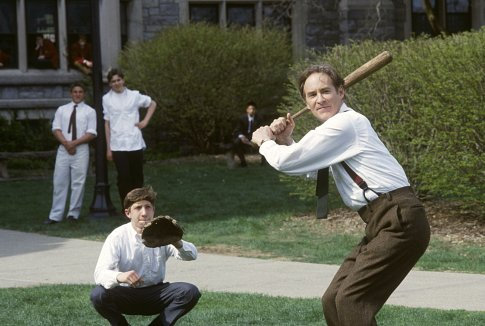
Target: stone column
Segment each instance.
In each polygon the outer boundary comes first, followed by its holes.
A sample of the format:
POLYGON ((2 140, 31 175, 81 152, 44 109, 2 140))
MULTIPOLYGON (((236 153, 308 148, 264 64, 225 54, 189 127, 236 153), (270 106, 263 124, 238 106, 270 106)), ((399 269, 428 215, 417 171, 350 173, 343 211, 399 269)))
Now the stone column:
POLYGON ((61 71, 67 71, 68 65, 68 55, 69 57, 68 51, 67 28, 66 17, 65 13, 66 13, 66 0, 62 0, 58 2, 58 34, 59 56, 59 66, 61 71))
POLYGON ((179 3, 179 15, 180 23, 183 24, 188 24, 190 19, 189 14, 189 5, 187 0, 180 0, 179 3))
POLYGON ((226 2, 227 1, 223 0, 220 5, 219 18, 220 23, 220 27, 225 28, 227 25, 226 8, 226 2))
POLYGON ((127 9, 127 20, 128 27, 127 25, 128 41, 131 42, 143 41, 143 20, 142 1, 129 1, 127 9))
POLYGON ((17 3, 17 30, 18 44, 19 66, 19 70, 22 72, 27 72, 27 48, 26 25, 25 4, 25 0, 18 0, 17 3))
POLYGON ((293 52, 293 56, 294 60, 296 60, 304 57, 306 48, 305 36, 305 32, 307 20, 307 5, 306 1, 295 1, 292 10, 293 14, 292 21, 292 36, 293 52))
POLYGON ((479 29, 483 26, 485 25, 485 2, 482 0, 471 0, 471 25, 472 29, 478 30, 479 29))
POLYGON ((349 32, 348 11, 348 0, 341 0, 339 3, 339 17, 340 21, 339 25, 340 33, 340 42, 343 44, 347 44, 349 41, 349 32))
POLYGON ((119 1, 107 0, 100 0, 100 30, 101 44, 103 45, 101 57, 102 67, 102 72, 105 73, 111 68, 117 67, 118 56, 121 49, 121 36, 120 29, 121 31, 120 18, 120 10, 119 1))
POLYGON ((255 27, 258 28, 262 28, 263 26, 263 4, 261 0, 258 0, 255 6, 255 27))

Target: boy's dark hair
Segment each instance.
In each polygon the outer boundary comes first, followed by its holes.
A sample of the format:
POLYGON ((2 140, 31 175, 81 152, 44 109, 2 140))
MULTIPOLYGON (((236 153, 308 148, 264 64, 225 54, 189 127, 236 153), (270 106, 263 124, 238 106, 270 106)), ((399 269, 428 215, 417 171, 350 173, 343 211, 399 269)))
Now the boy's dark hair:
POLYGON ((344 86, 344 81, 335 68, 328 64, 323 64, 321 65, 313 65, 309 67, 303 71, 299 78, 299 91, 301 96, 305 101, 304 85, 308 77, 314 73, 323 73, 329 76, 333 83, 334 87, 338 90, 339 88, 344 86))
POLYGON ((107 75, 107 79, 109 83, 110 82, 112 78, 116 75, 117 75, 123 79, 124 79, 124 75, 122 71, 121 70, 116 68, 111 68, 113 69, 110 69, 107 75))
POLYGON ((134 203, 144 200, 149 201, 154 207, 157 194, 156 193, 151 186, 147 186, 140 188, 136 188, 130 191, 125 197, 123 205, 125 209, 127 209, 131 207, 134 203))
POLYGON ((70 92, 72 92, 75 87, 79 87, 83 89, 84 92, 86 92, 86 89, 84 84, 80 82, 75 82, 71 84, 70 88, 70 92))

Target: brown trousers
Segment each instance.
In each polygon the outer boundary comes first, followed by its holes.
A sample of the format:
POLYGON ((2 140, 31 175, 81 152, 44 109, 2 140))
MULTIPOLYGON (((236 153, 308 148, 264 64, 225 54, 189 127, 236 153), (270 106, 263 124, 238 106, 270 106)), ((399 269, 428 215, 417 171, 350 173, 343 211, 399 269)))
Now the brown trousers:
POLYGON ((430 229, 423 205, 415 196, 410 187, 404 187, 382 195, 360 210, 359 214, 366 224, 365 236, 344 261, 323 296, 322 301, 325 318, 329 326, 340 326, 377 325, 375 316, 392 293, 402 281, 425 251, 429 243, 430 237, 430 229))

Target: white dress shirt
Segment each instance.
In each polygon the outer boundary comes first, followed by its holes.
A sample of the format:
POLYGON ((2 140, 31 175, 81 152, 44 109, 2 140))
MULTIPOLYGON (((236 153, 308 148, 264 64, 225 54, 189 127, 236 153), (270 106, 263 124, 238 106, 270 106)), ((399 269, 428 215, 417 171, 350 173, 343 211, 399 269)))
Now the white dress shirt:
MULTIPOLYGON (((383 193, 410 185, 402 167, 390 153, 381 141, 366 117, 348 107, 343 103, 338 113, 313 130, 307 133, 299 142, 295 142, 289 146, 279 145, 274 141, 265 141, 260 148, 260 153, 265 156, 268 163, 279 171, 292 175, 302 175, 315 176, 318 170, 329 166, 340 194, 345 204, 356 211, 367 204, 362 190, 351 178, 339 162, 345 161, 355 173, 365 180, 369 187, 379 193, 383 193)), ((366 197, 371 200, 378 196, 371 191, 366 191, 366 197)))
POLYGON ((108 120, 110 124, 110 149, 113 151, 133 151, 147 148, 143 139, 141 130, 136 125, 140 120, 139 109, 148 107, 151 102, 151 98, 146 95, 142 95, 139 91, 131 90, 125 88, 123 92, 119 93, 112 90, 103 96, 103 106, 104 120, 108 120))
MULTIPOLYGON (((76 114, 76 133, 78 139, 87 133, 90 133, 96 136, 97 135, 96 126, 96 111, 91 107, 83 102, 77 103, 76 114)), ((72 139, 72 132, 68 134, 68 130, 70 119, 75 103, 71 102, 67 104, 59 107, 56 111, 52 125, 52 131, 61 130, 63 135, 66 140, 71 141, 72 139)))
POLYGON ((119 284, 115 278, 121 273, 134 270, 144 282, 139 286, 144 287, 160 283, 164 280, 166 268, 165 269, 166 262, 171 255, 181 260, 195 260, 197 257, 197 249, 193 244, 182 240, 183 247, 179 249, 171 245, 154 248, 146 247, 141 240, 141 236, 137 234, 130 222, 116 228, 107 238, 102 248, 94 273, 95 283, 101 285, 107 289, 120 285, 125 286, 129 284, 119 284))

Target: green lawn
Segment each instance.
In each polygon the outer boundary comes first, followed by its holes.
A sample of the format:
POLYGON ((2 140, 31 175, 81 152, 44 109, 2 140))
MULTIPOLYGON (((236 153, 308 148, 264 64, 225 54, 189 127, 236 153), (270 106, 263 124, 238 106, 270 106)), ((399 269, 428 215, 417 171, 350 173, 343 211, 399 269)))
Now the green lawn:
MULTIPOLYGON (((191 158, 178 161, 149 162, 145 166, 146 184, 151 184, 158 193, 156 213, 170 215, 180 221, 186 231, 186 239, 193 242, 200 248, 216 248, 243 256, 282 259, 315 263, 339 264, 352 247, 360 240, 361 234, 338 234, 326 229, 325 221, 301 219, 296 222, 291 217, 314 213, 314 199, 303 200, 291 195, 293 190, 279 180, 279 174, 269 167, 253 163, 247 168, 228 169, 224 161, 211 158, 191 158)), ((0 182, 0 197, 2 201, 3 212, 0 216, 0 228, 12 229, 58 236, 98 240, 102 241, 111 230, 127 220, 121 216, 95 220, 87 217, 88 209, 93 197, 93 176, 88 178, 81 222, 76 224, 68 223, 46 226, 41 223, 48 215, 51 203, 52 183, 50 178, 30 180, 0 182)), ((476 245, 457 245, 433 239, 429 248, 416 267, 426 270, 446 270, 485 273, 485 249, 476 245)), ((114 174, 110 172, 111 198, 119 211, 120 207, 114 174)), ((333 208, 340 205, 337 193, 332 190, 333 208)), ((110 171, 114 170, 110 164, 110 171)))
MULTIPOLYGON (((156 206, 157 213, 170 215, 178 219, 186 231, 186 238, 201 248, 218 248, 245 256, 309 262, 339 264, 345 255, 362 235, 336 234, 326 229, 326 222, 304 219, 295 220, 291 217, 314 213, 314 201, 296 198, 286 184, 280 182, 279 174, 268 167, 251 164, 248 168, 229 170, 223 161, 208 158, 147 163, 145 168, 146 184, 151 184, 159 194, 156 206)), ((4 228, 64 237, 82 238, 102 241, 113 228, 128 221, 121 216, 102 219, 92 219, 87 217, 93 194, 93 176, 88 178, 81 222, 46 226, 41 223, 47 216, 51 205, 52 183, 50 178, 0 182, 3 212, 0 216, 0 228, 4 228)), ((177 325, 323 325, 322 312, 319 299, 296 299, 255 295, 205 292, 197 307, 177 325)), ((59 285, 28 288, 14 288, 0 289, 0 325, 99 325, 104 323, 91 306, 88 298, 91 287, 86 285, 59 285)), ((379 325, 485 325, 485 313, 411 308, 385 305, 378 316, 379 325)), ((429 249, 417 265, 424 270, 450 270, 480 273, 485 273, 485 257, 483 247, 468 245, 453 245, 433 238, 429 249)), ((110 173, 111 197, 119 212, 120 207, 114 174, 110 173)), ((132 325, 144 325, 151 321, 149 317, 129 316, 132 325)), ((334 208, 341 205, 333 189, 334 208)))
MULTIPOLYGON (((296 299, 258 295, 204 292, 197 306, 188 314, 180 319, 177 325, 184 326, 204 325, 217 326, 222 325, 325 325, 319 300, 311 299, 296 299)), ((42 286, 30 288, 16 288, 0 289, 0 325, 7 326, 38 325, 108 325, 92 307, 89 300, 89 294, 92 287, 88 285, 58 285, 54 286, 42 286)), ((456 326, 461 325, 473 326, 485 325, 485 313, 460 310, 445 311, 433 309, 409 308, 385 305, 377 317, 379 325, 406 326, 452 325, 456 326)), ((131 325, 147 325, 153 317, 138 316, 128 316, 127 318, 131 325)))

